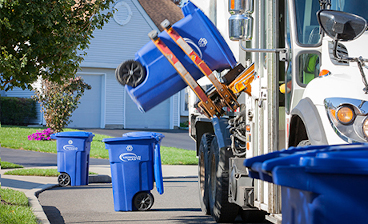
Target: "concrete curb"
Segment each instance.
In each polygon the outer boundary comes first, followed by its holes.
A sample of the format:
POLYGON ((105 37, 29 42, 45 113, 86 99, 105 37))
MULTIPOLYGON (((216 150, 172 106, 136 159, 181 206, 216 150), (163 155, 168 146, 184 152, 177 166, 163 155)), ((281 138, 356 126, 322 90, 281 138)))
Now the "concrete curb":
POLYGON ((50 223, 42 207, 39 202, 38 197, 37 199, 38 194, 44 191, 45 190, 58 186, 59 185, 51 184, 46 184, 42 185, 38 186, 40 187, 34 188, 26 192, 25 193, 29 201, 29 204, 38 220, 40 220, 37 222, 44 224, 50 224, 50 223))
POLYGON ((108 175, 89 175, 89 183, 111 183, 111 177, 108 175))

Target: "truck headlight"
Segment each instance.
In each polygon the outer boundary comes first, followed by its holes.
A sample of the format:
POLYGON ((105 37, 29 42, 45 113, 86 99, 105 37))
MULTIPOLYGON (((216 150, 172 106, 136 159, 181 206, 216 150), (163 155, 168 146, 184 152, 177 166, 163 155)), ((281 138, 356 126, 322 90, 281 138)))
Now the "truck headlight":
POLYGON ((368 139, 368 117, 366 118, 365 119, 362 126, 362 130, 364 135, 365 135, 366 139, 368 139))
POLYGON ((336 118, 337 118, 339 122, 346 125, 352 123, 354 121, 355 115, 354 111, 348 106, 341 106, 337 111, 336 118))
POLYGON ((368 142, 368 101, 361 100, 357 99, 345 98, 333 97, 335 98, 325 98, 324 103, 328 118, 332 127, 334 131, 340 138, 348 143, 359 142, 368 142))

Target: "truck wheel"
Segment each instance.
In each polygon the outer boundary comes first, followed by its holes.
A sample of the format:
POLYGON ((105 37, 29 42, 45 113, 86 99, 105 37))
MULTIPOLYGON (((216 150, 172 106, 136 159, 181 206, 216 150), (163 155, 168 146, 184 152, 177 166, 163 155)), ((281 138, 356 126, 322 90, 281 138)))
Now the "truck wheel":
POLYGON ((143 82, 146 76, 146 73, 144 68, 140 62, 133 60, 129 60, 120 64, 116 69, 115 73, 117 81, 122 85, 128 85, 134 88, 143 82))
POLYGON ((215 218, 216 222, 233 222, 238 214, 239 208, 237 204, 229 203, 228 199, 229 183, 229 159, 232 155, 232 151, 224 149, 221 150, 219 149, 216 137, 214 137, 211 144, 209 157, 210 161, 210 181, 209 179, 210 196, 209 200, 210 204, 211 215, 215 218))
POLYGON ((70 176, 66 173, 62 172, 58 177, 58 182, 60 186, 64 187, 70 185, 71 181, 70 176))
POLYGON ((311 144, 310 140, 303 140, 299 142, 297 146, 300 147, 307 146, 311 145, 311 144))
POLYGON ((153 195, 149 192, 140 192, 136 194, 133 199, 133 203, 136 209, 140 211, 145 211, 149 210, 152 206, 154 202, 154 200, 153 195))
POLYGON ((211 214, 209 206, 209 183, 208 185, 209 177, 209 160, 208 158, 211 142, 213 138, 213 134, 206 133, 202 135, 202 136, 199 148, 198 157, 198 179, 199 197, 200 201, 201 209, 204 214, 209 215, 211 214))
POLYGON ((256 210, 242 210, 240 213, 241 217, 244 222, 251 223, 259 223, 264 221, 265 219, 265 215, 268 214, 264 211, 256 210))

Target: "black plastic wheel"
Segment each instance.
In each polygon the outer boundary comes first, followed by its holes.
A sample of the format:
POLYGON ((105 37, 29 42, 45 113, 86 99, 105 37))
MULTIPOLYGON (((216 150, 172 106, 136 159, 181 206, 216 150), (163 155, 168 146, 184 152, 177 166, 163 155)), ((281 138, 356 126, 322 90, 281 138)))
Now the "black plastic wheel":
POLYGON ((264 221, 266 216, 267 212, 259 210, 243 210, 239 212, 243 221, 249 223, 260 223, 264 221))
POLYGON ((67 186, 71 184, 71 180, 70 176, 66 173, 60 173, 60 175, 58 177, 58 181, 59 185, 63 187, 67 186))
POLYGON ((116 69, 115 73, 117 81, 122 85, 128 85, 134 88, 143 82, 146 76, 146 73, 144 68, 141 64, 140 62, 133 60, 129 60, 120 64, 116 69))
POLYGON ((211 215, 209 204, 209 157, 209 153, 211 142, 213 138, 213 135, 208 133, 204 133, 206 134, 203 134, 201 140, 198 155, 198 186, 200 203, 202 212, 207 215, 211 215))
POLYGON ((154 198, 152 194, 149 192, 140 192, 136 194, 133 199, 133 203, 136 209, 140 211, 145 211, 149 210, 152 206, 154 202, 154 198))
POLYGON ((212 217, 219 223, 229 223, 234 222, 239 210, 239 206, 235 204, 228 201, 229 181, 229 159, 232 155, 232 151, 225 148, 220 149, 217 142, 217 138, 214 137, 211 144, 209 157, 210 161, 210 176, 209 184, 210 192, 209 201, 211 213, 212 217))

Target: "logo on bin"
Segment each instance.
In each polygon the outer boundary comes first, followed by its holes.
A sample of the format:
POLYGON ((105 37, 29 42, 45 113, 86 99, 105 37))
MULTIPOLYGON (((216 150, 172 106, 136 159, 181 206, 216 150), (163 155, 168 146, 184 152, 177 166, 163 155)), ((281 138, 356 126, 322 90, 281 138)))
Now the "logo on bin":
MULTIPOLYGON (((191 45, 192 48, 194 48, 196 53, 198 53, 198 55, 201 59, 202 57, 202 52, 198 46, 195 42, 188 38, 182 38, 190 45, 191 45)), ((204 47, 203 45, 202 47, 204 47)))
POLYGON ((141 156, 137 156, 136 154, 132 153, 124 153, 120 155, 119 158, 121 161, 125 162, 129 162, 134 161, 141 160, 141 156))
POLYGON ((201 47, 205 47, 206 46, 208 42, 207 42, 206 38, 200 38, 198 42, 198 45, 201 47))
POLYGON ((132 151, 133 150, 133 146, 131 145, 127 145, 126 148, 127 151, 132 151))
POLYGON ((78 150, 78 148, 72 145, 64 145, 63 148, 65 151, 73 151, 74 149, 74 151, 78 150))

